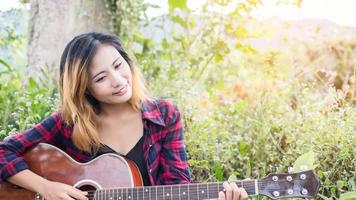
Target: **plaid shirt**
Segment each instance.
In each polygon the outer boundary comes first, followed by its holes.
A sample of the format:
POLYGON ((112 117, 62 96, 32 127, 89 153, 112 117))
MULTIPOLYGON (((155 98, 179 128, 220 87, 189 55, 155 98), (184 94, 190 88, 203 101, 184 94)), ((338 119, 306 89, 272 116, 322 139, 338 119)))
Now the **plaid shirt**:
MULTIPOLYGON (((179 184, 191 182, 189 167, 187 160, 187 155, 183 139, 183 127, 179 110, 176 105, 167 100, 153 100, 155 101, 143 103, 141 109, 144 126, 144 133, 143 152, 151 185, 156 185, 179 184)), ((23 170, 29 168, 22 155, 29 149, 40 143, 49 143, 63 150, 73 158, 80 162, 87 162, 94 158, 94 155, 80 150, 75 146, 71 138, 72 132, 72 128, 64 124, 62 120, 59 112, 56 112, 40 123, 29 129, 13 136, 0 142, 0 183, 4 181, 9 177, 23 170)))

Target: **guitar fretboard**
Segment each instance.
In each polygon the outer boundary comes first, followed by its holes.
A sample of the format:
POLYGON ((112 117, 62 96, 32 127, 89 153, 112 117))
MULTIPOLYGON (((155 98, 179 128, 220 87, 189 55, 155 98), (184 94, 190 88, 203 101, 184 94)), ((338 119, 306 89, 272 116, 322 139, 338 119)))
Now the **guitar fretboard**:
MULTIPOLYGON (((218 198, 218 192, 224 190, 222 181, 217 183, 208 183, 188 184, 172 185, 152 186, 144 187, 126 188, 108 189, 104 189, 98 190, 91 194, 90 195, 91 199, 100 200, 161 200, 184 200, 188 199, 192 200, 209 199, 214 199, 218 198)), ((257 180, 251 180, 247 181, 241 181, 235 182, 238 187, 243 187, 249 195, 253 195, 258 194, 258 184, 257 180)))

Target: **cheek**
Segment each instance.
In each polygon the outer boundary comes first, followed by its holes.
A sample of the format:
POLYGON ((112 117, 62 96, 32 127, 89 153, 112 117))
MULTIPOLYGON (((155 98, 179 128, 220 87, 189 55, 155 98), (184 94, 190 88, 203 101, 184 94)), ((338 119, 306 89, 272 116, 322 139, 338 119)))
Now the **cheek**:
POLYGON ((107 88, 103 85, 105 84, 95 84, 91 86, 89 90, 94 97, 97 98, 100 96, 107 94, 107 90, 104 88, 107 88))

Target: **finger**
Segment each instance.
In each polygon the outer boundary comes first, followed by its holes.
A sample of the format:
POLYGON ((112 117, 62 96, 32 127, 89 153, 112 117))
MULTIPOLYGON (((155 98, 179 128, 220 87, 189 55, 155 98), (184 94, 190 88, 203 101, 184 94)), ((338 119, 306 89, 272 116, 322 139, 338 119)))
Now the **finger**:
POLYGON ((87 195, 87 192, 84 192, 80 190, 73 187, 72 186, 68 192, 69 195, 74 198, 80 200, 85 200, 89 199, 84 195, 87 195))
POLYGON ((65 200, 76 200, 72 198, 67 194, 64 194, 60 196, 60 199, 65 200))
POLYGON ((226 199, 228 200, 232 200, 233 195, 232 192, 233 192, 231 187, 229 183, 228 182, 224 182, 223 184, 225 191, 226 199))
POLYGON ((248 195, 245 189, 244 188, 240 188, 240 194, 241 192, 240 197, 240 199, 243 200, 247 200, 248 199, 248 195))
POLYGON ((230 185, 233 191, 232 197, 233 195, 233 200, 239 200, 240 198, 240 190, 237 186, 236 183, 232 182, 231 184, 230 182, 230 185))
POLYGON ((220 191, 219 194, 219 200, 225 200, 225 196, 224 192, 220 191))

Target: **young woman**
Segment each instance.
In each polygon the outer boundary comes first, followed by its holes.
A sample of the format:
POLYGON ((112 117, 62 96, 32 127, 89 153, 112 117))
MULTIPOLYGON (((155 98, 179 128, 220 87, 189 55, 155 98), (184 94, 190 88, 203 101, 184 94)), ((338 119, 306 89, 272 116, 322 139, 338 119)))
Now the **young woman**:
MULTIPOLYGON (((180 114, 176 106, 171 101, 151 98, 148 94, 141 75, 115 36, 103 33, 90 32, 77 36, 68 43, 61 57, 59 83, 61 106, 59 110, 43 121, 30 129, 15 135, 0 143, 0 182, 7 181, 39 193, 47 200, 55 200, 86 199, 86 193, 69 185, 57 182, 49 181, 30 171, 26 162, 23 157, 24 152, 40 143, 49 143, 63 150, 77 161, 86 162, 101 154, 108 152, 114 152, 133 160, 139 168, 145 185, 183 184, 191 181, 183 137, 183 129, 180 114)), ((219 200, 247 199, 247 195, 244 189, 237 187, 235 183, 224 182, 225 192, 219 192, 219 200)))

